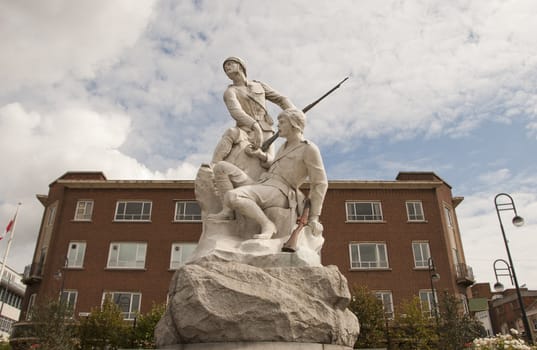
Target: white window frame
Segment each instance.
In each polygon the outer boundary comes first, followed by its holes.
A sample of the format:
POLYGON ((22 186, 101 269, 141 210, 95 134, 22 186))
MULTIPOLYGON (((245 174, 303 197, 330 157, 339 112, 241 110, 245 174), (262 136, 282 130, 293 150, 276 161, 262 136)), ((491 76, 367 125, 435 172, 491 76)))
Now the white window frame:
POLYGON ((34 293, 30 295, 27 307, 26 314, 26 320, 31 320, 32 310, 35 304, 35 302, 37 297, 37 293, 34 293))
POLYGON ((74 221, 91 221, 92 219, 93 210, 94 206, 94 201, 92 200, 78 200, 77 203, 75 210, 74 221))
POLYGON ((412 249, 414 260, 414 267, 418 269, 429 269, 429 259, 431 256, 429 242, 425 241, 412 241, 412 249), (417 249, 420 256, 415 253, 417 249))
POLYGON ((349 244, 349 254, 351 266, 351 269, 389 269, 389 263, 387 250, 387 246, 385 242, 353 242, 349 244), (362 261, 361 256, 360 247, 362 246, 371 246, 375 249, 376 261, 362 261), (359 259, 355 261, 353 259, 353 248, 356 247, 356 257, 359 259), (384 255, 385 261, 381 260, 381 255, 384 255))
POLYGON ((107 268, 112 269, 144 269, 145 265, 147 250, 147 242, 111 242, 110 244, 108 257, 107 262, 107 268), (135 255, 135 261, 124 260, 120 260, 122 247, 125 249, 130 246, 135 246, 136 250, 135 255))
POLYGON ((394 319, 394 315, 393 296, 391 291, 381 290, 383 291, 374 291, 375 295, 379 300, 382 304, 384 313, 387 319, 394 319))
POLYGON ((201 209, 197 201, 193 200, 178 200, 175 202, 174 221, 177 222, 201 222, 201 209), (196 205, 199 210, 199 214, 191 215, 186 213, 187 211, 187 207, 191 205, 196 205))
POLYGON ((107 296, 111 296, 110 297, 111 302, 115 303, 120 308, 122 316, 123 316, 124 320, 134 320, 140 312, 141 305, 142 293, 138 292, 108 291, 103 293, 101 305, 103 305, 105 301, 107 296), (116 302, 116 298, 117 299, 125 296, 129 296, 129 300, 128 311, 121 310, 121 304, 116 302), (137 304, 134 297, 137 296, 137 304))
POLYGON ((60 303, 66 302, 65 306, 66 305, 68 307, 74 316, 74 311, 76 307, 76 304, 78 296, 78 291, 76 290, 63 290, 62 294, 60 296, 60 303))
POLYGON ((53 204, 53 205, 49 207, 47 222, 47 226, 52 226, 54 223, 56 214, 57 204, 53 204))
POLYGON ((140 221, 147 222, 151 220, 152 202, 147 200, 121 200, 116 202, 116 208, 114 217, 114 221, 125 221, 129 222, 136 221, 140 221), (141 212, 134 214, 127 214, 127 210, 129 205, 135 205, 137 204, 141 204, 141 212), (148 205, 149 208, 148 213, 145 213, 145 209, 148 205), (120 206, 124 206, 122 212, 120 212, 120 206))
POLYGON ((83 268, 86 248, 86 241, 70 241, 68 246, 68 250, 66 255, 67 257, 67 268, 83 268))
POLYGON ((185 261, 192 255, 193 251, 197 246, 197 243, 176 242, 172 244, 171 248, 170 259, 170 270, 175 270, 183 266, 185 261))
POLYGON ((410 201, 406 201, 406 203, 407 217, 409 222, 424 222, 425 218, 422 201, 418 200, 408 200, 410 201))
POLYGON ((380 201, 346 201, 346 218, 347 222, 382 222, 383 220, 382 206, 380 201), (371 214, 361 215, 356 214, 356 206, 365 204, 369 204, 371 210, 371 214))
POLYGON ((439 307, 438 300, 436 290, 433 292, 434 291, 430 289, 426 289, 424 290, 420 290, 419 293, 419 298, 421 303, 422 309, 423 312, 430 317, 434 317, 433 309, 436 308, 436 311, 437 315, 439 311, 439 307), (434 299, 434 305, 433 302, 433 297, 434 299))

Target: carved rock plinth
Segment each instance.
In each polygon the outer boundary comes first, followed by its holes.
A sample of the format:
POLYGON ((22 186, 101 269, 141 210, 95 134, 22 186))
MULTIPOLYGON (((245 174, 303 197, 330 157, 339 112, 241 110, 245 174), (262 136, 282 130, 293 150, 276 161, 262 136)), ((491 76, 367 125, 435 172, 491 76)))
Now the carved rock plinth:
POLYGON ((170 300, 165 316, 160 320, 155 332, 158 346, 163 347, 175 344, 251 342, 285 342, 331 344, 353 347, 359 332, 359 325, 356 316, 347 309, 350 299, 347 281, 335 266, 303 267, 277 267, 263 268, 236 262, 199 261, 195 264, 185 265, 175 273, 170 286, 170 300))

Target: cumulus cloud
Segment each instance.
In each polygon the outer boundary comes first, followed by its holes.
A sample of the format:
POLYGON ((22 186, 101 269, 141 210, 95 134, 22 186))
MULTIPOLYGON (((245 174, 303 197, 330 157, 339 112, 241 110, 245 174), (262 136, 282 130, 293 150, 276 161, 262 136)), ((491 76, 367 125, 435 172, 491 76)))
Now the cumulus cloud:
MULTIPOLYGON (((478 192, 467 197, 457 209, 459 218, 464 216, 464 220, 459 220, 467 262, 477 273, 476 279, 482 282, 488 281, 492 283, 495 281, 493 263, 497 259, 508 259, 494 203, 495 193, 478 192)), ((502 220, 520 285, 526 282, 529 288, 535 288, 535 282, 537 278, 537 270, 534 268, 537 260, 529 247, 537 245, 537 238, 534 233, 537 229, 537 220, 531 214, 537 212, 537 197, 536 193, 518 192, 511 192, 518 214, 524 217, 525 225, 521 227, 516 227, 511 224, 511 220, 514 215, 512 211, 502 212, 502 220)), ((508 280, 501 281, 507 288, 511 287, 508 280)), ((499 203, 504 203, 504 199, 499 203)))
POLYGON ((487 185, 496 185, 500 183, 502 183, 508 180, 511 176, 511 171, 508 169, 503 168, 505 169, 501 169, 483 174, 479 177, 482 182, 487 185))
POLYGON ((250 77, 263 80, 290 97, 299 106, 304 106, 322 94, 345 76, 352 78, 338 91, 311 111, 307 135, 325 145, 338 144, 360 137, 372 139, 388 135, 395 139, 408 139, 417 136, 434 137, 445 134, 455 137, 466 136, 484 123, 523 117, 529 124, 536 118, 535 99, 537 64, 537 38, 527 34, 537 27, 532 15, 537 11, 537 5, 530 1, 517 5, 498 1, 480 1, 469 4, 439 1, 424 3, 402 2, 364 2, 340 1, 328 4, 317 2, 219 2, 161 1, 156 7, 154 20, 136 45, 125 51, 116 65, 95 78, 92 94, 121 102, 133 117, 133 132, 127 141, 126 150, 137 158, 148 159, 154 147, 179 159, 192 152, 210 153, 206 138, 191 138, 193 132, 214 134, 229 117, 221 102, 221 95, 228 82, 221 69, 222 60, 229 55, 240 55, 246 60, 250 77), (181 155, 172 152, 172 147, 188 151, 181 155))
POLYGON ((62 0, 39 2, 22 0, 13 2, 5 1, 0 4, 0 39, 2 55, 0 55, 0 78, 3 82, 0 93, 41 83, 53 83, 69 76, 80 77, 93 77, 97 70, 116 61, 120 52, 126 47, 133 45, 146 26, 155 0, 132 1, 124 0, 98 0, 89 2, 62 0))
POLYGON ((9 262, 19 269, 31 260, 43 207, 35 200, 35 194, 47 194, 47 185, 67 171, 71 170, 88 171, 103 171, 109 179, 134 179, 193 178, 197 167, 188 163, 181 163, 163 173, 148 168, 135 159, 122 153, 119 149, 129 134, 130 126, 130 118, 126 115, 119 113, 100 114, 90 109, 80 107, 54 111, 42 112, 27 110, 17 103, 0 107, 0 150, 0 161, 4 169, 0 186, 0 217, 7 223, 19 201, 23 203, 18 219, 17 238, 14 242, 14 250, 17 254, 9 262))
MULTIPOLYGON (((4 148, 0 161, 10 167, 0 188, 0 220, 7 222, 19 200, 24 202, 21 215, 32 215, 19 230, 29 243, 23 255, 32 251, 42 209, 32 195, 48 191, 46 185, 68 170, 102 170, 110 178, 193 178, 199 164, 207 161, 222 131, 234 124, 222 102, 222 94, 229 81, 222 71, 222 59, 234 54, 246 59, 249 78, 262 80, 291 98, 299 108, 309 104, 346 76, 351 78, 338 90, 308 113, 306 136, 319 144, 328 157, 329 172, 339 178, 392 179, 399 169, 434 170, 444 177, 442 170, 459 169, 470 193, 460 208, 464 234, 488 249, 486 226, 495 220, 485 215, 490 197, 485 188, 507 186, 522 197, 529 193, 525 206, 534 206, 535 168, 528 164, 522 172, 504 156, 495 164, 481 162, 482 158, 490 157, 490 140, 485 148, 456 149, 451 158, 437 158, 434 149, 394 151, 403 141, 448 137, 459 140, 473 137, 477 131, 490 124, 521 125, 532 142, 537 134, 537 42, 536 1, 524 0, 515 3, 498 0, 405 2, 401 1, 245 1, 97 0, 90 2, 55 0, 39 3, 24 0, 0 3, 0 118, 0 146, 4 148), (478 161, 459 165, 466 152, 478 161), (383 142, 392 144, 391 154, 384 154, 383 142)), ((468 257, 480 253, 469 248, 468 257)), ((418 147, 431 147, 432 143, 421 143, 418 147)), ((268 106, 274 116, 279 110, 268 106)))

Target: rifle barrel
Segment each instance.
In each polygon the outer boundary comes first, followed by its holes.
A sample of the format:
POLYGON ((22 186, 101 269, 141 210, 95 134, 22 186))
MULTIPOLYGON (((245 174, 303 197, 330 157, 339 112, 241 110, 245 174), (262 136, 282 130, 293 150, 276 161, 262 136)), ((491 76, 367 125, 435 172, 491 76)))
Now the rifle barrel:
MULTIPOLYGON (((345 81, 349 79, 349 77, 346 77, 335 86, 319 98, 302 109, 302 112, 305 113, 308 111, 330 94, 335 90, 339 88, 345 81)), ((265 152, 269 149, 270 145, 279 137, 279 131, 277 131, 273 136, 268 139, 264 141, 261 147, 261 150, 265 152)))

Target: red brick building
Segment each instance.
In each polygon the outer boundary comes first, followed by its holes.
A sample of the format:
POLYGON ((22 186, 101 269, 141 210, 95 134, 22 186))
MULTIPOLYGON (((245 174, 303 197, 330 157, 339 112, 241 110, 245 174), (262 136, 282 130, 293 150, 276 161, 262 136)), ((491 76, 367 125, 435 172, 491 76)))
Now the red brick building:
MULTIPOLYGON (((59 292, 75 309, 75 317, 86 315, 92 308, 100 305, 105 295, 110 294, 123 311, 126 319, 133 319, 136 312, 148 312, 153 303, 165 303, 168 285, 173 273, 195 246, 202 229, 199 207, 195 201, 193 181, 145 181, 107 180, 101 172, 69 172, 52 183, 48 195, 38 196, 45 209, 32 263, 25 269, 24 282, 28 285, 21 320, 36 301, 59 297, 59 292)), ((433 292, 447 290, 466 299, 467 289, 474 281, 471 269, 466 265, 455 210, 462 198, 452 196, 451 187, 433 172, 401 172, 394 181, 330 181, 321 218, 324 226, 325 244, 322 251, 323 265, 336 264, 352 285, 365 285, 383 300, 388 314, 404 299, 419 296, 426 305, 434 306, 433 292), (434 273, 440 273, 440 281, 433 282, 434 273)))
MULTIPOLYGON (((500 291, 491 291, 489 283, 478 283, 472 286, 471 290, 473 298, 484 298, 488 303, 488 311, 493 334, 510 334, 510 330, 514 329, 523 334, 525 331, 522 318, 522 314, 516 289, 513 288, 500 291)), ((537 290, 529 290, 523 287, 520 291, 528 319, 533 340, 537 339, 537 290)))

